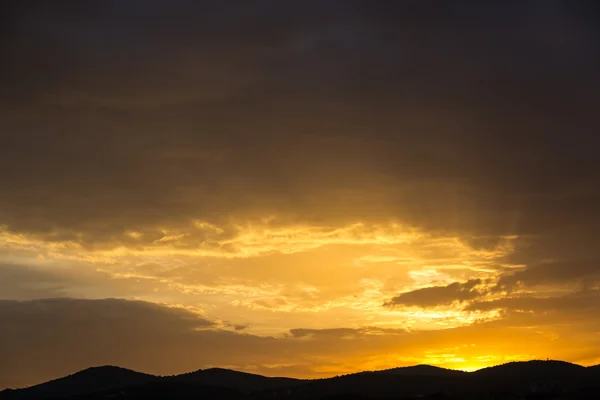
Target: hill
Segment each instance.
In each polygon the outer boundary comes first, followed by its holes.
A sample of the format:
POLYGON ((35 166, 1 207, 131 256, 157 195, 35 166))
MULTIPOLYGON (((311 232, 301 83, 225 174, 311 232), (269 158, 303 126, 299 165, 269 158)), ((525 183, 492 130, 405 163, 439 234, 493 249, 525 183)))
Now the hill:
POLYGON ((403 367, 399 367, 390 369, 375 371, 372 373, 381 374, 395 375, 416 376, 465 376, 466 372, 458 370, 455 370, 432 366, 430 365, 417 365, 415 366, 403 367))
POLYGON ((588 370, 591 371, 595 371, 599 373, 600 373, 600 364, 598 365, 596 365, 587 367, 588 370))
POLYGON ((0 392, 0 400, 27 400, 31 399, 40 400, 77 395, 93 392, 97 392, 126 386, 141 385, 160 379, 155 376, 138 372, 123 368, 112 366, 100 366, 86 369, 65 377, 49 381, 41 384, 26 388, 0 392))
POLYGON ((191 398, 234 400, 243 399, 256 400, 277 399, 298 400, 334 398, 338 399, 381 398, 445 398, 449 396, 457 399, 473 396, 506 393, 522 395, 536 390, 553 391, 564 393, 591 393, 592 398, 600 398, 600 366, 587 367, 560 361, 536 361, 514 362, 483 369, 471 373, 423 365, 362 372, 323 379, 304 380, 288 378, 271 378, 260 375, 218 368, 205 369, 175 376, 159 377, 112 366, 90 368, 69 376, 27 388, 0 392, 0 400, 55 400, 146 399, 168 398, 174 400, 186 400, 191 398))
POLYGON ((541 360, 530 360, 532 361, 512 362, 482 369, 472 373, 478 376, 491 376, 506 377, 510 376, 534 378, 541 377, 551 378, 552 377, 578 376, 582 375, 586 369, 585 367, 575 364, 562 361, 550 360, 543 361, 541 360))
POLYGON ((192 384, 208 385, 221 387, 234 388, 244 392, 253 392, 283 388, 294 386, 303 382, 302 380, 290 378, 267 377, 260 375, 231 370, 219 368, 210 368, 165 378, 171 382, 180 382, 192 384))
POLYGON ((534 386, 539 388, 537 390, 549 391, 570 392, 585 388, 598 386, 595 374, 583 366, 562 361, 548 360, 544 361, 538 360, 521 362, 512 362, 472 372, 473 377, 477 379, 476 384, 483 389, 498 391, 503 390, 519 393, 535 390, 534 386))
POLYGON ((288 397, 293 400, 316 399, 331 397, 344 398, 353 396, 369 398, 418 398, 443 392, 454 394, 463 393, 470 383, 469 374, 461 371, 446 370, 428 366, 420 366, 379 371, 367 372, 345 375, 332 378, 309 381, 303 385, 288 389, 288 397))
POLYGON ((94 393, 55 399, 56 400, 104 400, 108 399, 121 400, 150 400, 154 399, 187 400, 242 400, 247 398, 246 395, 234 389, 178 382, 173 382, 166 380, 160 380, 158 381, 136 386, 125 387, 94 393))

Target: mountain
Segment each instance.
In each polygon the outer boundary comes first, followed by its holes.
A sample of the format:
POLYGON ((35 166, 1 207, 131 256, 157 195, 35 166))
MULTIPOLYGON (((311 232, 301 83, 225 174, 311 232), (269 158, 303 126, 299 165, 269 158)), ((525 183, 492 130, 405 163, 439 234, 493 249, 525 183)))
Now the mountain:
POLYGON ((165 378, 172 382, 179 382, 233 388, 246 392, 264 391, 264 390, 285 388, 297 385, 303 382, 302 380, 290 378, 267 377, 260 375, 219 368, 210 368, 165 378))
POLYGON ((544 361, 538 360, 521 362, 512 362, 479 370, 471 373, 476 379, 475 383, 481 389, 497 391, 503 390, 515 393, 521 393, 534 390, 571 392, 585 388, 598 387, 598 381, 588 369, 582 366, 562 361, 548 360, 544 361))
POLYGON ((406 370, 402 369, 400 373, 381 371, 352 374, 332 378, 309 381, 303 385, 288 389, 288 397, 292 400, 319 399, 319 398, 340 396, 344 397, 350 395, 369 398, 389 398, 410 397, 420 397, 441 392, 448 393, 460 393, 469 383, 469 374, 460 372, 457 375, 443 372, 437 375, 432 375, 433 370, 428 370, 424 368, 417 368, 413 370, 406 370))
POLYGON ((112 366, 90 368, 69 376, 27 388, 0 392, 0 400, 93 400, 116 399, 127 400, 167 398, 173 400, 199 399, 246 400, 282 399, 289 400, 328 399, 334 398, 340 400, 350 399, 449 398, 461 399, 470 396, 508 394, 521 395, 537 391, 555 391, 578 394, 580 398, 600 398, 600 366, 584 367, 564 361, 542 361, 513 362, 468 373, 425 365, 395 368, 378 371, 368 371, 322 379, 304 380, 288 378, 272 378, 259 375, 218 368, 200 370, 180 375, 159 377, 112 366))
POLYGON ((185 400, 242 400, 247 399, 247 395, 234 389, 228 388, 193 384, 180 382, 174 382, 166 380, 161 380, 150 383, 108 390, 96 393, 53 399, 56 400, 104 400, 108 399, 119 400, 150 400, 154 399, 185 400))
POLYGON ((543 361, 541 360, 531 360, 533 361, 516 362, 512 362, 482 369, 474 372, 476 376, 519 377, 524 377, 533 378, 542 377, 546 378, 572 376, 579 376, 583 375, 586 368, 579 365, 562 361, 550 360, 543 361))
POLYGON ((102 366, 89 368, 65 377, 49 381, 41 384, 26 388, 0 392, 0 400, 27 400, 31 399, 39 400, 70 396, 93 392, 97 392, 121 387, 145 384, 160 379, 155 376, 138 372, 123 368, 112 366, 102 366))
POLYGON ((458 370, 455 370, 432 366, 430 365, 418 365, 414 366, 404 367, 400 367, 384 370, 374 371, 371 373, 380 374, 414 376, 465 376, 466 372, 458 370))

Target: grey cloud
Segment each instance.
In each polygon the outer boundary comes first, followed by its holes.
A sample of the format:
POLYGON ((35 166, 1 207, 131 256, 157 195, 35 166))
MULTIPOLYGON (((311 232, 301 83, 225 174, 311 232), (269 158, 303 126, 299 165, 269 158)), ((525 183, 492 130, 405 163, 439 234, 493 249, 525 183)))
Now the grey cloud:
POLYGON ((498 288, 510 291, 515 289, 522 285, 530 287, 536 286, 542 284, 567 284, 578 283, 584 287, 590 285, 592 285, 600 280, 600 267, 599 260, 595 259, 580 260, 567 258, 560 261, 552 261, 528 264, 530 265, 526 269, 516 272, 504 274, 498 281, 498 288))
POLYGON ((476 287, 482 283, 481 279, 472 279, 462 283, 455 282, 446 286, 441 286, 429 287, 403 293, 393 298, 384 304, 386 306, 396 306, 400 305, 407 306, 432 307, 450 304, 454 302, 463 302, 474 299, 483 295, 486 293, 486 289, 476 287))
POLYGON ((122 298, 143 298, 150 293, 172 299, 173 293, 177 291, 155 280, 146 280, 133 277, 125 279, 115 279, 107 272, 86 265, 63 262, 58 263, 41 261, 25 263, 15 259, 13 263, 0 262, 0 299, 9 300, 31 300, 43 298, 70 297, 83 297, 93 299, 109 297, 122 298))
POLYGON ((237 325, 233 325, 234 330, 237 331, 242 331, 248 328, 249 326, 250 325, 239 324, 235 324, 237 325))
POLYGON ((184 339, 198 330, 212 327, 213 323, 191 312, 176 308, 170 308, 150 303, 115 299, 89 300, 66 298, 25 301, 0 300, 0 351, 3 361, 0 371, 0 387, 17 386, 72 372, 91 365, 120 364, 141 366, 155 357, 165 360, 165 353, 174 343, 162 345, 162 341, 169 342, 179 337, 184 339))
POLYGON ((339 339, 345 336, 351 336, 355 335, 360 332, 359 330, 350 328, 319 329, 312 329, 294 328, 289 331, 291 336, 297 338, 314 337, 315 335, 321 338, 332 338, 339 339))
POLYGON ((371 335, 402 335, 407 334, 407 331, 400 329, 394 329, 365 326, 367 327, 355 328, 340 328, 318 329, 314 329, 298 328, 290 329, 288 337, 299 338, 332 339, 336 340, 353 337, 354 338, 363 337, 371 335))
POLYGON ((599 165, 596 105, 600 101, 597 74, 600 59, 597 5, 593 2, 545 1, 508 2, 432 1, 374 2, 370 1, 234 2, 150 1, 65 1, 60 3, 7 1, 2 4, 0 127, 0 224, 16 232, 36 233, 45 240, 74 239, 91 248, 140 245, 124 234, 128 230, 145 230, 144 244, 159 238, 158 225, 191 230, 183 244, 192 248, 208 241, 208 234, 190 228, 189 219, 200 218, 225 225, 229 219, 254 220, 273 214, 295 222, 336 224, 396 219, 431 231, 454 232, 470 237, 550 234, 557 239, 536 238, 541 246, 517 252, 532 268, 517 280, 533 281, 581 270, 580 278, 597 272, 596 244, 586 240, 600 221, 599 165), (564 246, 548 247, 567 234, 570 243, 580 243, 577 253, 564 246), (532 266, 549 252, 561 263, 532 266))
POLYGON ((554 285, 559 284, 578 284, 583 287, 592 286, 600 279, 600 263, 595 253, 596 239, 599 232, 596 226, 577 224, 555 232, 522 239, 517 247, 515 252, 507 256, 504 261, 511 264, 526 265, 526 269, 502 274, 498 281, 498 288, 510 291, 516 289, 521 285, 531 287, 542 284, 554 285))
POLYGON ((540 13, 531 5, 458 4, 452 7, 439 2, 374 5, 370 2, 258 2, 229 7, 218 4, 177 1, 167 3, 67 2, 51 6, 36 1, 27 7, 13 5, 4 52, 9 61, 5 84, 23 97, 22 102, 13 98, 2 127, 2 184, 12 189, 2 197, 2 220, 19 231, 84 231, 83 241, 106 241, 127 227, 184 222, 195 215, 214 219, 226 212, 243 217, 267 212, 296 214, 315 219, 377 218, 377 208, 429 228, 503 231, 538 230, 542 225, 562 223, 547 217, 558 209, 579 220, 578 210, 592 208, 591 198, 599 195, 590 186, 570 195, 569 187, 592 177, 595 158, 582 155, 594 148, 594 136, 575 128, 590 118, 595 91, 589 81, 597 55, 594 32, 586 21, 590 14, 561 3, 565 13, 540 13), (576 149, 562 144, 573 130, 579 131, 576 149), (129 102, 149 103, 172 99, 172 105, 155 104, 150 111, 129 102), (576 54, 560 40, 579 46, 576 54), (194 157, 164 157, 192 152, 194 157), (489 24, 501 17, 505 24, 489 24), (36 200, 46 194, 43 206, 36 200))
POLYGON ((21 265, 0 263, 0 299, 9 299, 24 300, 34 298, 44 298, 65 296, 69 287, 74 283, 75 278, 70 278, 48 271, 41 271, 21 265))
POLYGON ((583 313, 593 317, 600 307, 600 291, 596 290, 590 290, 566 295, 562 295, 547 297, 538 297, 530 295, 520 295, 513 297, 508 297, 491 301, 478 301, 472 302, 466 306, 466 310, 488 311, 496 309, 506 309, 509 311, 520 311, 540 313, 549 312, 556 312, 569 315, 573 318, 578 314, 583 313))

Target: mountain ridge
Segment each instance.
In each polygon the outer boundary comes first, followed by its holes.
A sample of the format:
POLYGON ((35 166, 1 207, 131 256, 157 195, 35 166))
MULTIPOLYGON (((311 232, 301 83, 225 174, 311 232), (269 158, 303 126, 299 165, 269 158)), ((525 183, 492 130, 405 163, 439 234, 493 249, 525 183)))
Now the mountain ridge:
POLYGON ((258 391, 270 389, 274 389, 291 386, 306 380, 284 377, 269 377, 252 373, 222 368, 208 368, 162 378, 170 381, 179 382, 226 387, 234 386, 239 390, 246 392, 258 391))
POLYGON ((284 377, 269 377, 258 374, 222 368, 208 368, 177 375, 165 376, 151 375, 125 368, 107 365, 87 368, 75 373, 30 387, 0 391, 0 400, 33 400, 101 398, 100 393, 111 398, 121 396, 121 392, 127 388, 127 399, 158 391, 173 390, 185 398, 184 394, 198 391, 214 397, 241 398, 251 395, 253 399, 280 397, 299 399, 350 394, 369 397, 376 396, 386 397, 390 393, 401 392, 413 396, 435 390, 442 392, 459 392, 467 390, 494 391, 505 389, 516 391, 525 391, 531 380, 551 378, 568 387, 595 385, 600 379, 600 365, 585 367, 577 364, 554 360, 531 360, 501 364, 470 372, 444 368, 424 364, 373 371, 365 371, 321 379, 300 379, 284 377))
POLYGON ((473 374, 482 375, 493 373, 506 375, 515 374, 523 375, 524 374, 539 374, 545 376, 549 376, 571 374, 580 372, 588 368, 578 364, 557 360, 531 360, 527 361, 516 361, 483 368, 472 372, 473 374))
POLYGON ((157 376, 136 371, 129 369, 111 365, 105 365, 103 366, 96 366, 87 368, 62 377, 57 378, 39 384, 17 389, 11 389, 0 391, 0 399, 8 398, 11 399, 42 399, 63 396, 72 396, 82 394, 88 391, 90 386, 93 386, 95 391, 109 390, 115 388, 124 386, 145 384, 157 379, 157 376))

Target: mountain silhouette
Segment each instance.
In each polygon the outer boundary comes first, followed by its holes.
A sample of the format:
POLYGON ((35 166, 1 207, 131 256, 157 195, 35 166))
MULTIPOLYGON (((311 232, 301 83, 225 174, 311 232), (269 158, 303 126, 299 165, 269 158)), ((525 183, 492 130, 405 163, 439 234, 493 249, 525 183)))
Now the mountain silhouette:
MULTIPOLYGON (((482 395, 501 396, 508 398, 513 395, 522 397, 533 390, 554 391, 562 393, 575 393, 578 398, 600 398, 600 366, 585 367, 567 362, 550 360, 544 361, 535 360, 524 362, 512 362, 472 372, 466 372, 425 365, 355 373, 331 378, 306 380, 287 378, 276 378, 219 368, 205 369, 179 375, 160 377, 111 366, 90 368, 68 376, 28 388, 0 391, 0 400, 37 400, 164 399, 183 400, 192 399, 255 400, 278 399, 298 400, 319 399, 413 399, 420 398, 443 399, 448 398, 459 399, 482 395)), ((537 398, 546 398, 544 394, 536 393, 537 398)))
POLYGON ((0 392, 0 399, 21 400, 26 400, 33 399, 37 400, 70 396, 134 385, 139 385, 151 382, 159 379, 155 376, 115 366, 101 366, 99 367, 92 367, 64 377, 26 388, 15 390, 9 390, 0 392))
POLYGON ((375 371, 371 373, 382 374, 399 375, 422 376, 462 376, 467 373, 459 370, 455 370, 421 364, 421 365, 412 366, 406 367, 399 367, 390 369, 375 371))
POLYGON ((532 361, 512 362, 482 369, 473 373, 479 376, 510 376, 529 377, 533 378, 540 377, 553 377, 576 376, 581 375, 587 369, 582 366, 564 361, 548 360, 544 361, 540 360, 530 360, 532 361))
MULTIPOLYGON (((105 400, 109 399, 120 400, 139 400, 162 399, 185 400, 242 400, 247 399, 247 395, 237 390, 229 388, 210 386, 179 382, 175 382, 161 379, 157 381, 136 386, 131 386, 82 395, 65 397, 64 400, 105 400)), ((63 400, 63 398, 58 398, 55 400, 63 400)))
POLYGON ((179 382, 234 388, 244 392, 254 392, 266 390, 290 387, 304 382, 300 379, 271 377, 220 368, 211 368, 209 369, 199 370, 192 372, 166 378, 172 382, 179 382))
POLYGON ((472 373, 477 379, 477 384, 481 387, 496 391, 505 390, 515 393, 530 391, 535 386, 548 387, 543 390, 565 391, 569 392, 580 389, 598 386, 597 382, 600 377, 600 370, 596 371, 579 365, 562 361, 550 360, 534 360, 521 362, 512 362, 479 370, 472 373))

